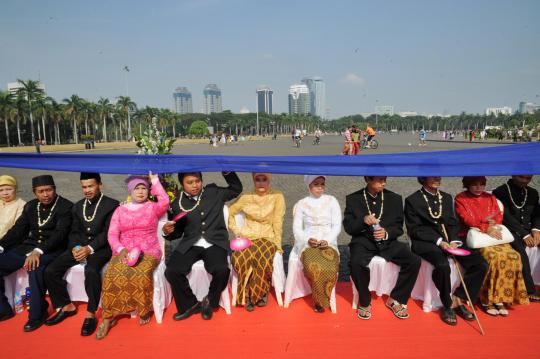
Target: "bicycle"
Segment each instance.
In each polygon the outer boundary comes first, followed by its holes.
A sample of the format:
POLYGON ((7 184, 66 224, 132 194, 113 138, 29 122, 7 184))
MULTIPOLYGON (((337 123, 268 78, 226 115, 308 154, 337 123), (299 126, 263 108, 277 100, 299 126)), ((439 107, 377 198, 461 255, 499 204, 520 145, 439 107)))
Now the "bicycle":
POLYGON ((297 137, 299 136, 295 137, 295 146, 298 148, 300 148, 301 142, 301 140, 302 142, 301 137, 297 137))
POLYGON ((314 139, 312 144, 315 145, 319 145, 320 143, 320 139, 319 137, 315 137, 315 139, 314 139))
POLYGON ((372 149, 377 149, 379 144, 377 140, 373 138, 372 140, 371 138, 371 143, 369 147, 367 145, 367 137, 363 136, 365 137, 361 140, 360 145, 361 149, 371 148, 372 149))

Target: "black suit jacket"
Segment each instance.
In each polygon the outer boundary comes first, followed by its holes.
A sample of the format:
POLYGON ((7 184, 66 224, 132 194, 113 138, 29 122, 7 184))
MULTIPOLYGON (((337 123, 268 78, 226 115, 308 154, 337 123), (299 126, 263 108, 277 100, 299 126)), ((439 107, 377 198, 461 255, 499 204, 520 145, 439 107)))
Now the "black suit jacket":
MULTIPOLYGON (((360 242, 367 242, 374 243, 373 229, 364 223, 364 217, 369 214, 364 195, 365 188, 347 196, 343 222, 344 229, 348 234, 352 236, 351 245, 360 242)), ((384 196, 383 214, 380 220, 380 226, 384 228, 388 234, 388 241, 393 241, 403 234, 403 206, 402 197, 398 194, 385 189, 383 192, 384 196)), ((381 193, 374 199, 366 192, 366 197, 371 203, 371 212, 376 216, 380 213, 381 199, 381 193)))
MULTIPOLYGON (((441 191, 443 205, 442 208, 443 215, 438 219, 434 219, 429 215, 428 205, 422 195, 421 190, 418 190, 405 199, 405 221, 408 233, 414 248, 414 241, 422 241, 436 244, 439 238, 446 240, 442 227, 444 226, 449 237, 448 241, 460 240, 457 236, 459 229, 459 223, 455 215, 453 197, 449 194, 441 191)), ((438 198, 428 193, 426 195, 433 211, 439 208, 438 198)))
MULTIPOLYGON (((47 223, 40 227, 38 225, 38 219, 37 210, 38 200, 34 199, 26 203, 24 207, 23 212, 14 225, 6 234, 0 242, 4 250, 15 249, 17 253, 24 255, 38 248, 45 253, 55 252, 66 248, 68 240, 68 235, 71 227, 72 219, 71 211, 72 207, 72 202, 58 195, 58 201, 51 217, 47 223)), ((52 204, 46 207, 42 206, 41 215, 41 220, 45 220, 51 212, 52 204)))
MULTIPOLYGON (((73 205, 72 212, 73 220, 69 237, 69 242, 68 249, 70 250, 78 245, 83 246, 90 245, 95 252, 103 248, 108 248, 110 249, 107 238, 110 221, 113 213, 120 203, 118 201, 104 195, 100 203, 94 218, 91 222, 87 222, 83 216, 83 207, 85 199, 79 201, 73 205)), ((89 217, 94 213, 98 200, 97 199, 91 204, 86 206, 86 216, 89 217)))
MULTIPOLYGON (((187 252, 200 238, 203 238, 211 244, 216 245, 229 251, 229 238, 227 229, 225 223, 223 208, 225 203, 237 197, 242 191, 242 185, 236 173, 231 172, 224 176, 229 187, 220 187, 214 184, 210 184, 204 187, 204 191, 200 194, 201 198, 200 205, 190 212, 176 223, 173 233, 165 237, 168 240, 182 238, 175 250, 183 253, 187 252)), ((197 201, 189 198, 184 194, 182 201, 182 206, 187 210, 194 207, 197 201)), ((172 215, 170 219, 174 218, 181 210, 179 204, 180 195, 172 202, 172 215)))
MULTIPOLYGON (((536 189, 527 186, 527 200, 524 206, 520 209, 514 206, 508 192, 506 185, 502 185, 493 191, 493 194, 504 204, 504 210, 503 223, 515 236, 521 239, 530 234, 532 228, 540 229, 540 214, 539 195, 536 189)), ((520 205, 524 202, 524 194, 522 190, 513 184, 512 180, 508 180, 508 184, 512 193, 512 197, 517 204, 520 205)))

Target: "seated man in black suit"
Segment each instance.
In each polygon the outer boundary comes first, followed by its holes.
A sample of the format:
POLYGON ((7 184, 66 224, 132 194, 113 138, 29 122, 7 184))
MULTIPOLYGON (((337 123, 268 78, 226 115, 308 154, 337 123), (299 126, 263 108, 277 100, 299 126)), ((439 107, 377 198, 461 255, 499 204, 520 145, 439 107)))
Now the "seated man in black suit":
POLYGON ((24 207, 23 212, 14 225, 5 235, 0 242, 0 321, 9 319, 15 315, 6 298, 5 291, 4 277, 22 268, 28 271, 31 295, 30 300, 29 320, 24 326, 24 331, 28 332, 39 328, 44 322, 48 316, 48 304, 45 299, 46 289, 44 278, 44 271, 47 266, 64 251, 67 245, 69 232, 72 220, 71 212, 72 202, 58 195, 53 178, 49 174, 32 178, 32 187, 36 198, 28 202, 24 207))
POLYGON ((171 221, 166 223, 163 228, 163 232, 168 240, 182 238, 173 252, 167 264, 165 275, 171 286, 178 312, 173 316, 173 320, 183 320, 195 313, 201 312, 203 319, 210 320, 214 309, 218 307, 221 293, 226 287, 229 279, 230 271, 227 259, 229 252, 229 237, 224 218, 223 209, 225 202, 237 197, 242 191, 242 185, 236 173, 228 172, 223 175, 229 187, 219 187, 213 183, 203 187, 201 173, 180 173, 178 177, 182 187, 179 195, 172 204, 172 218, 182 212, 188 213, 176 222, 171 221), (191 268, 194 263, 203 259, 205 268, 212 276, 208 294, 200 304, 192 291, 186 276, 191 272, 191 268))
MULTIPOLYGON (((419 177, 418 182, 422 185, 421 189, 408 196, 405 201, 405 219, 408 235, 412 240, 412 251, 434 266, 432 277, 434 284, 439 291, 443 307, 440 318, 449 325, 457 325, 456 313, 465 320, 474 321, 474 315, 464 306, 463 302, 468 300, 462 284, 455 291, 451 298, 451 281, 450 277, 451 271, 448 259, 448 254, 444 249, 462 246, 466 248, 466 244, 461 242, 458 238, 459 223, 454 212, 454 202, 450 194, 440 191, 441 177, 419 177)), ((454 257, 465 270, 464 278, 471 300, 476 301, 489 265, 478 251, 470 249, 471 255, 454 257)))
POLYGON ((531 175, 515 175, 504 184, 495 189, 492 193, 504 204, 504 212, 503 223, 511 231, 515 238, 511 245, 514 249, 520 253, 523 269, 523 276, 529 297, 530 302, 540 302, 540 297, 536 292, 535 284, 533 280, 528 256, 525 250, 528 247, 532 248, 540 246, 540 210, 539 195, 537 190, 528 186, 534 176, 531 175))
POLYGON ((350 258, 351 276, 359 294, 359 304, 357 314, 360 319, 369 320, 371 316, 371 295, 369 290, 370 274, 369 264, 372 258, 377 255, 400 266, 400 272, 395 286, 390 294, 386 304, 398 318, 405 319, 409 317, 406 306, 416 280, 421 264, 420 258, 411 252, 409 246, 405 243, 397 241, 398 237, 403 234, 403 206, 401 196, 385 189, 386 177, 380 176, 364 177, 367 184, 365 188, 347 196, 343 224, 346 232, 352 236, 350 247, 350 258))
POLYGON ((97 322, 95 316, 101 297, 101 286, 102 282, 101 273, 102 269, 110 259, 112 254, 107 238, 110 220, 119 202, 104 195, 101 191, 102 187, 101 176, 97 173, 87 173, 83 172, 80 176, 81 187, 85 198, 75 203, 72 209, 73 220, 69 237, 69 247, 45 269, 45 279, 53 306, 60 310, 44 323, 50 326, 58 324, 68 317, 76 315, 76 307, 71 301, 67 289, 67 283, 63 278, 68 269, 79 263, 86 263, 84 268, 85 276, 85 288, 88 298, 87 313, 81 331, 81 336, 89 336, 95 331, 97 322))

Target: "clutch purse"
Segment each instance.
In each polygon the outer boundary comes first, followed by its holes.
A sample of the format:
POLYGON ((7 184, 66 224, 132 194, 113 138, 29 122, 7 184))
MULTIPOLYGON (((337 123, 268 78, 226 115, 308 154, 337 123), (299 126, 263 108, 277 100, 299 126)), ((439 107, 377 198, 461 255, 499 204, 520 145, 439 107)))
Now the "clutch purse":
POLYGON ((513 236, 506 226, 502 225, 496 225, 501 230, 502 238, 501 240, 494 238, 487 234, 482 232, 478 229, 473 227, 468 231, 466 239, 467 246, 470 248, 482 248, 496 245, 509 243, 513 242, 514 238, 513 236))
POLYGON ((140 257, 141 251, 139 248, 136 247, 131 250, 128 253, 126 257, 125 262, 130 267, 135 265, 140 257))
POLYGON ((247 248, 251 246, 251 242, 249 238, 245 237, 236 237, 230 241, 230 246, 231 250, 236 251, 240 251, 247 248))

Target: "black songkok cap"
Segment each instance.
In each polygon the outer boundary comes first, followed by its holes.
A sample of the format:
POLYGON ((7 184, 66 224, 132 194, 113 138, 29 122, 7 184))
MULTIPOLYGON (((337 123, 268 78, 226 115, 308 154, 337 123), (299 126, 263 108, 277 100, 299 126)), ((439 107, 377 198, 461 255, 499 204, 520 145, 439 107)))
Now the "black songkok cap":
POLYGON ((55 186, 54 180, 52 176, 50 175, 43 175, 32 178, 32 187, 35 188, 41 186, 55 186))
POLYGON ((99 183, 101 183, 101 178, 99 173, 87 172, 81 172, 80 176, 80 180, 85 180, 94 179, 99 183))
POLYGON ((186 175, 198 175, 202 182, 202 173, 200 172, 185 172, 183 173, 178 173, 178 179, 180 183, 180 185, 182 185, 183 179, 186 175))

